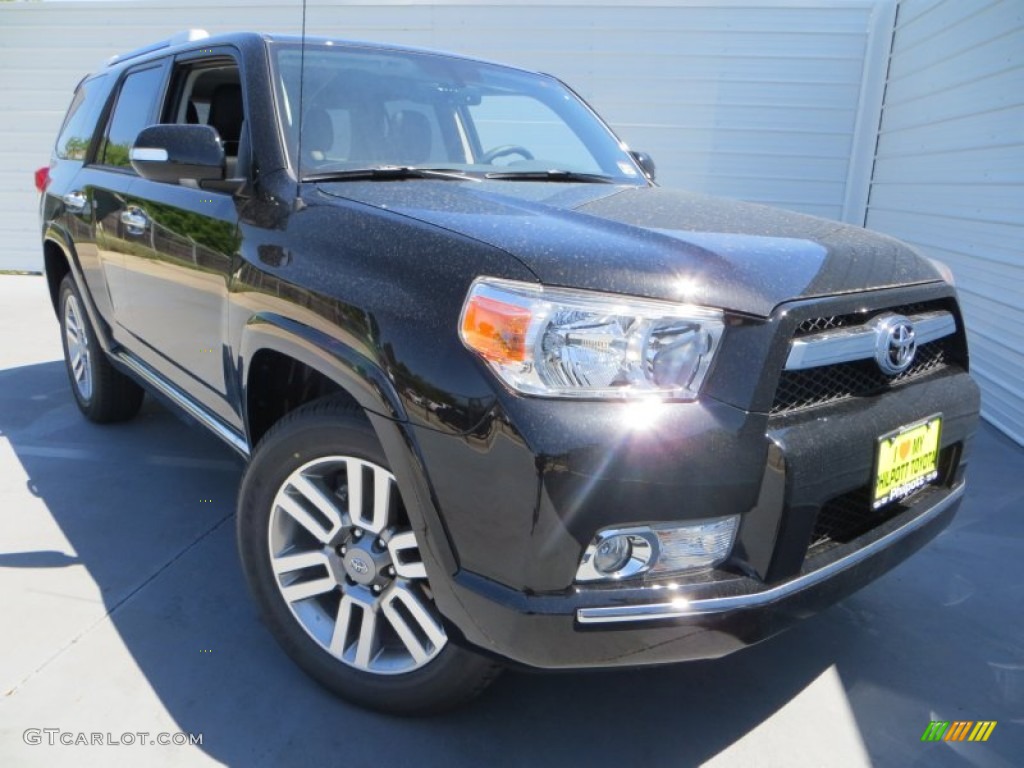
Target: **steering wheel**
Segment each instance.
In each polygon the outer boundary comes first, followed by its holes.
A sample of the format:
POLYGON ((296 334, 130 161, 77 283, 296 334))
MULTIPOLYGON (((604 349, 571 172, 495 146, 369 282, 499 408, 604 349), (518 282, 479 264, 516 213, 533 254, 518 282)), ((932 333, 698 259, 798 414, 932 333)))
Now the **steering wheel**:
POLYGON ((521 155, 525 160, 534 160, 534 155, 523 146, 509 144, 496 147, 486 152, 479 158, 479 162, 485 164, 491 164, 495 160, 499 158, 515 154, 521 155))

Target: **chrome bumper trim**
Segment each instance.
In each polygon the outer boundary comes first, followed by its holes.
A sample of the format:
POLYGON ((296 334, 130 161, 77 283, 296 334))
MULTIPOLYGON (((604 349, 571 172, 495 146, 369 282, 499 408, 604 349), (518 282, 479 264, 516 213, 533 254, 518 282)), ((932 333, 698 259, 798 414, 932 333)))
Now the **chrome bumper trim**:
POLYGON ((803 590, 814 586, 862 562, 927 524, 944 512, 964 495, 965 485, 962 481, 943 499, 925 512, 871 543, 819 569, 771 588, 752 593, 715 598, 688 600, 682 596, 667 602, 581 608, 577 610, 577 621, 582 624, 597 624, 647 621, 691 617, 752 608, 758 608, 789 597, 803 590))
POLYGON ((185 411, 239 453, 246 460, 250 455, 247 442, 243 437, 209 413, 178 388, 133 356, 123 351, 114 354, 117 360, 185 411))
MULTIPOLYGON (((869 323, 861 326, 823 332, 792 340, 785 370, 803 370, 817 367, 874 358, 877 339, 875 327, 869 323)), ((913 325, 917 344, 924 344, 952 334, 956 331, 956 321, 949 311, 937 311, 915 315, 907 318, 913 325)))

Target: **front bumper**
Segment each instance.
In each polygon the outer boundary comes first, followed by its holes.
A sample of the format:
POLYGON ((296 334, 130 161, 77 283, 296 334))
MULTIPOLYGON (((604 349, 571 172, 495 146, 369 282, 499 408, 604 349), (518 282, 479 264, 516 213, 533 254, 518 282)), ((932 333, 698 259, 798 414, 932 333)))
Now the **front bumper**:
POLYGON ((630 588, 602 587, 578 588, 566 596, 528 596, 463 571, 455 580, 455 594, 475 624, 471 643, 524 665, 549 669, 592 667, 634 666, 719 657, 769 638, 794 623, 825 608, 871 582, 924 546, 949 524, 961 502, 965 488, 963 481, 951 488, 932 488, 900 515, 853 542, 808 559, 799 575, 769 587, 755 579, 742 577, 686 586, 684 599, 680 586, 664 582, 630 588))
POLYGON ((683 619, 741 610, 745 611, 804 602, 830 580, 840 578, 855 579, 852 573, 861 565, 916 533, 920 529, 929 529, 935 520, 949 516, 958 507, 966 486, 961 482, 932 506, 904 523, 843 555, 822 563, 812 560, 800 575, 780 584, 718 597, 678 598, 652 603, 614 605, 595 607, 582 607, 577 610, 577 620, 582 624, 634 623, 667 619, 683 619))
MULTIPOLYGON (((439 606, 454 637, 508 659, 537 668, 631 666, 722 656, 771 636, 866 585, 923 546, 949 523, 964 496, 963 476, 980 406, 978 390, 958 358, 928 376, 880 394, 854 397, 797 412, 767 413, 792 331, 741 327, 717 365, 715 394, 693 403, 663 404, 648 428, 623 404, 549 401, 501 395, 499 408, 472 433, 456 436, 416 427, 412 432, 452 556, 446 574, 430 573, 439 606), (573 584, 580 556, 595 534, 605 528, 703 519, 737 514, 741 520, 731 558, 712 572, 671 578, 639 578, 611 584, 573 584), (869 501, 878 437, 936 414, 943 416, 939 479, 904 501, 871 513, 869 501), (841 509, 852 509, 857 524, 836 529, 823 524, 841 509), (747 392, 732 391, 721 382, 745 382, 747 392), (740 375, 751 368, 768 371, 759 379, 740 375)), ((843 298, 828 314, 852 312, 856 298, 843 298)), ((902 294, 884 297, 885 307, 908 303, 902 294)))

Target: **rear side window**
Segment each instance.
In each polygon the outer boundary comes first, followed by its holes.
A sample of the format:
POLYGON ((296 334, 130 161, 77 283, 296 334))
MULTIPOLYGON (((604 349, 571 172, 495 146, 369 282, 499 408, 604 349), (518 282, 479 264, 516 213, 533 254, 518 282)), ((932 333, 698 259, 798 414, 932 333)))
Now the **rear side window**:
POLYGON ((109 90, 108 75, 101 75, 83 81, 76 90, 56 144, 56 154, 59 159, 80 161, 84 160, 96 127, 97 120, 109 90))
POLYGON ((164 72, 164 67, 156 67, 131 73, 126 78, 119 93, 106 135, 97 157, 97 161, 108 166, 131 168, 128 153, 136 138, 142 129, 157 122, 155 115, 157 102, 160 98, 164 72))

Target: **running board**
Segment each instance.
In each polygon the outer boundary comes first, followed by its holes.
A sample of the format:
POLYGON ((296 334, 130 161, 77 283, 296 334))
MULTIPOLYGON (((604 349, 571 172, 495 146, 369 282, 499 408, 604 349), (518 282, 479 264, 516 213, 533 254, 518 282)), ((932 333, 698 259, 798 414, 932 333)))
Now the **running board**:
POLYGON ((244 458, 248 459, 250 454, 247 442, 244 438, 207 411, 178 388, 129 353, 123 351, 119 351, 113 354, 118 362, 140 378, 159 393, 167 398, 231 447, 244 458))

